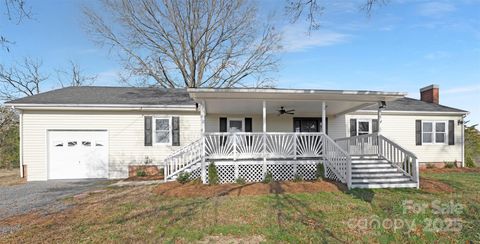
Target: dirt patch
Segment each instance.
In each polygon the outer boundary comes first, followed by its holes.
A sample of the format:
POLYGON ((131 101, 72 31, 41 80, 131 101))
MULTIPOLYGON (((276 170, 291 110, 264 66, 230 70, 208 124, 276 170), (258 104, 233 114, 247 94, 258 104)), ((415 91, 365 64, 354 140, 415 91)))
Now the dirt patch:
POLYGON ((200 244, 215 243, 220 243, 239 244, 241 243, 246 244, 250 244, 263 243, 267 240, 262 236, 255 236, 243 237, 223 236, 209 236, 198 242, 196 242, 200 244))
POLYGON ((145 176, 141 177, 137 176, 133 176, 126 179, 124 180, 127 181, 147 181, 158 180, 162 180, 164 179, 163 175, 148 175, 150 176, 145 176))
POLYGON ((439 181, 431 179, 421 178, 420 179, 420 189, 426 192, 433 193, 450 193, 454 192, 454 189, 450 186, 449 185, 439 181))
POLYGON ((465 168, 431 168, 423 169, 419 172, 426 173, 453 173, 451 172, 460 173, 480 173, 480 168, 469 168, 463 167, 465 168))
POLYGON ((304 181, 306 182, 273 182, 269 184, 257 183, 249 183, 244 185, 234 184, 222 184, 211 186, 193 182, 189 183, 183 185, 177 182, 171 182, 159 185, 154 191, 155 193, 166 196, 183 197, 203 197, 226 196, 224 195, 233 196, 255 195, 272 194, 295 193, 333 192, 345 191, 345 186, 336 182, 328 181, 314 181, 310 182, 304 181))

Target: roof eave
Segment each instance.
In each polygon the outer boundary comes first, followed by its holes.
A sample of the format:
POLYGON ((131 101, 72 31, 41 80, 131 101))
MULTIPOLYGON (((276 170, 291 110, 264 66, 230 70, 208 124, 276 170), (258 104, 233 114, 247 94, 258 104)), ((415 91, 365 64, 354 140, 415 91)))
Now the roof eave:
POLYGON ((40 104, 18 103, 6 103, 5 106, 10 106, 16 109, 23 110, 149 110, 176 111, 196 111, 197 108, 195 104, 187 105, 161 105, 123 104, 40 104))

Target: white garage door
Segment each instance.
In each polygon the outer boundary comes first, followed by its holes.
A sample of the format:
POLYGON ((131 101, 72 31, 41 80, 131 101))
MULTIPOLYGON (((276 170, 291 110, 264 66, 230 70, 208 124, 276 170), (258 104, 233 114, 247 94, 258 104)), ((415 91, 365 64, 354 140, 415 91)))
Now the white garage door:
POLYGON ((49 179, 72 179, 95 178, 107 178, 108 156, 107 131, 48 131, 48 163, 49 179))

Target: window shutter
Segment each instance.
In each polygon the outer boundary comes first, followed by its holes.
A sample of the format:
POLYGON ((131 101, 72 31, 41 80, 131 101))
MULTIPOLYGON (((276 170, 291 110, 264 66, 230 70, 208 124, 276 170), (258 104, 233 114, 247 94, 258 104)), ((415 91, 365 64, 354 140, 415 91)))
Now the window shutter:
POLYGON ((416 145, 422 145, 422 121, 420 120, 416 120, 415 123, 415 135, 416 145))
POLYGON ((144 119, 144 146, 152 146, 152 117, 150 116, 145 116, 144 119))
POLYGON ((454 145, 455 143, 455 139, 454 124, 454 120, 449 120, 448 123, 448 145, 454 145))
POLYGON ((253 132, 252 123, 252 118, 245 118, 245 132, 253 132))
POLYGON ((219 132, 227 132, 227 118, 221 117, 219 120, 219 132))
POLYGON ((172 117, 172 146, 180 146, 180 117, 172 117))
POLYGON ((378 119, 372 119, 372 133, 377 133, 379 130, 379 126, 378 119))
POLYGON ((351 136, 356 136, 357 134, 357 126, 356 128, 357 120, 355 119, 350 119, 350 136, 353 137, 351 136))

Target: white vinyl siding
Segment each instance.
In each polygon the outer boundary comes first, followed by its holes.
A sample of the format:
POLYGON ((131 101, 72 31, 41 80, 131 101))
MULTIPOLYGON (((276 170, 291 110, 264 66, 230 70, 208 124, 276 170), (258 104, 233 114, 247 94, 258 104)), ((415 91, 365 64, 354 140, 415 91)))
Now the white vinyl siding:
POLYGON ((95 129, 108 131, 109 159, 109 178, 123 178, 128 176, 128 165, 142 163, 147 155, 153 160, 153 164, 163 165, 162 160, 175 151, 199 138, 201 134, 200 124, 200 115, 195 112, 150 112, 94 111, 24 111, 23 118, 23 152, 24 162, 27 166, 29 181, 40 180, 47 180, 46 135, 48 129, 81 130, 90 130, 95 129), (156 115, 171 116, 180 116, 180 146, 163 145, 159 146, 144 146, 144 116, 158 116, 156 115))
MULTIPOLYGON (((404 115, 382 114, 381 134, 392 140, 413 153, 417 156, 420 162, 446 162, 461 161, 462 159, 462 126, 456 122, 461 119, 461 116, 419 115, 404 115), (415 142, 415 120, 430 121, 440 121, 445 122, 445 129, 447 133, 445 133, 445 143, 435 143, 419 145, 417 146, 415 142), (453 120, 455 121, 454 125, 455 145, 448 145, 448 120, 453 120)), ((347 115, 345 121, 345 137, 349 135, 350 118, 359 119, 377 119, 377 114, 356 114, 352 113, 347 115)))

